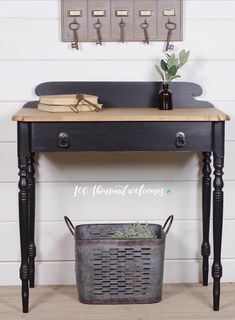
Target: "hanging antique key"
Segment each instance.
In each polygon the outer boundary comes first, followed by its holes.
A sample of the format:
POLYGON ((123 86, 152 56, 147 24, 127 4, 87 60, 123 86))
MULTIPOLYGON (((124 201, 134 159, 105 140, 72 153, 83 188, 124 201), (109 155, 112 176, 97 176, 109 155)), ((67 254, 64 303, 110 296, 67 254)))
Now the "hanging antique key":
POLYGON ((73 39, 74 39, 72 43, 71 42, 71 47, 74 49, 79 50, 78 43, 78 31, 80 27, 80 25, 76 20, 75 18, 73 22, 69 24, 69 28, 72 32, 73 30, 73 39))
POLYGON ((125 25, 126 25, 124 21, 123 20, 122 18, 120 24, 119 22, 120 30, 120 42, 123 43, 124 43, 125 39, 125 25))
POLYGON ((102 37, 101 32, 102 24, 101 24, 99 19, 98 18, 96 23, 94 23, 94 27, 96 30, 97 35, 97 39, 96 44, 102 45, 102 37))
POLYGON ((167 37, 166 50, 167 51, 172 50, 174 49, 174 45, 172 44, 170 44, 171 37, 172 35, 172 31, 175 30, 177 25, 169 19, 167 23, 166 22, 165 26, 168 31, 167 37))
POLYGON ((148 24, 147 19, 145 19, 145 20, 141 25, 142 30, 143 28, 144 34, 144 38, 145 38, 143 42, 144 43, 149 44, 149 37, 148 33, 149 23, 148 24))

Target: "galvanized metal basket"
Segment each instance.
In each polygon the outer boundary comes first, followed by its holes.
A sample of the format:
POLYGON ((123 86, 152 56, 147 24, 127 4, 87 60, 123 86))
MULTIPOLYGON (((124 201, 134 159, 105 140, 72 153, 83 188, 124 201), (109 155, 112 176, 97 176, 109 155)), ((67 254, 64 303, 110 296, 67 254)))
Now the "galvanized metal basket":
POLYGON ((93 224, 79 225, 75 228, 68 217, 64 217, 68 227, 75 239, 75 262, 76 278, 79 298, 80 302, 90 304, 118 304, 123 303, 127 304, 144 303, 155 303, 161 301, 162 295, 163 273, 165 245, 165 239, 173 221, 173 216, 169 216, 163 227, 157 224, 149 224, 151 234, 155 237, 150 239, 112 239, 113 233, 126 230, 131 224, 93 224))

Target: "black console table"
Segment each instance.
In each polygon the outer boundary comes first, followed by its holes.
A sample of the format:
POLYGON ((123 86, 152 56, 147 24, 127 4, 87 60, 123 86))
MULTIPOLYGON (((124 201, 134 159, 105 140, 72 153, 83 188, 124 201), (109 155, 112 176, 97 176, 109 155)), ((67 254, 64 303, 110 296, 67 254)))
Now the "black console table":
POLYGON ((34 242, 35 208, 34 154, 40 152, 103 151, 154 151, 203 152, 202 200, 203 224, 203 241, 201 249, 203 260, 203 285, 208 285, 208 258, 210 254, 209 231, 211 192, 211 153, 213 153, 214 176, 213 191, 213 225, 214 259, 212 270, 212 275, 214 280, 213 291, 213 310, 219 310, 220 292, 220 280, 222 275, 221 254, 223 211, 223 179, 224 153, 224 131, 225 121, 230 119, 227 115, 214 108, 210 103, 196 100, 192 97, 199 96, 202 91, 199 85, 188 83, 172 83, 174 98, 175 109, 171 111, 160 111, 156 108, 157 104, 157 94, 161 83, 146 82, 60 82, 40 84, 36 89, 37 95, 74 93, 81 92, 98 95, 104 106, 103 112, 70 113, 64 114, 43 112, 37 110, 37 101, 27 103, 12 119, 18 122, 19 197, 19 213, 21 256, 20 276, 22 283, 23 312, 28 313, 29 297, 29 286, 33 289, 34 283, 36 247, 34 242))

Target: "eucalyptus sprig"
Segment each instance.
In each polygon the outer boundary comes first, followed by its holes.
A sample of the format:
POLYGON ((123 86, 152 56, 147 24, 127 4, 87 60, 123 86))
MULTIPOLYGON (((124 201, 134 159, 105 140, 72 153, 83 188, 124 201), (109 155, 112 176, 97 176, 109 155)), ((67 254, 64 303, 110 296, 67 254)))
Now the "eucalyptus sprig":
POLYGON ((170 54, 166 53, 166 58, 161 60, 160 65, 160 66, 157 65, 155 66, 161 78, 164 82, 169 82, 177 78, 180 78, 181 76, 177 74, 178 70, 184 65, 186 64, 189 58, 190 52, 191 51, 188 51, 182 50, 177 57, 175 53, 170 54))

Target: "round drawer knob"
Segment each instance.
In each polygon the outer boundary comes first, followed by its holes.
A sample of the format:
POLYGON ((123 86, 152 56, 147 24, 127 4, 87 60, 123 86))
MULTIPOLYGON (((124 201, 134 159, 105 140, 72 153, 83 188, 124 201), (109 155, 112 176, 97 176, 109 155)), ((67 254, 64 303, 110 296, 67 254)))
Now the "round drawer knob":
POLYGON ((184 147, 186 144, 186 138, 184 133, 182 132, 178 132, 176 135, 176 146, 179 147, 184 147))
POLYGON ((59 147, 64 148, 70 147, 69 146, 69 137, 67 133, 65 132, 61 132, 60 134, 59 132, 58 139, 59 147))

